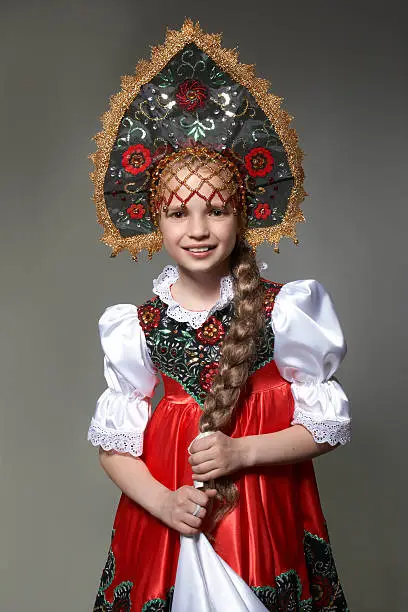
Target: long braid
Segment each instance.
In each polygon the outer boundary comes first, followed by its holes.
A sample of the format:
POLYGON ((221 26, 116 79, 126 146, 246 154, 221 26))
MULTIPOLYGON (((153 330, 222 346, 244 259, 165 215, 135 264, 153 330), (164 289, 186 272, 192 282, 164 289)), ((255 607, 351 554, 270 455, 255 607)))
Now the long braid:
MULTIPOLYGON (((265 323, 263 308, 264 293, 255 256, 250 246, 239 237, 229 259, 234 285, 234 314, 229 329, 222 343, 218 371, 204 402, 202 415, 199 424, 200 432, 209 431, 227 430, 232 421, 233 414, 241 391, 247 380, 252 362, 255 360, 260 333, 265 323)), ((199 180, 198 194, 210 204, 215 192, 225 203, 229 200, 234 212, 245 192, 240 173, 231 160, 224 160, 221 155, 200 149, 196 152, 189 149, 174 156, 168 156, 158 170, 152 190, 152 199, 156 208, 166 210, 174 197, 185 206, 185 199, 196 193, 196 182, 191 183, 191 177, 195 175, 199 180)), ((217 479, 215 486, 218 492, 217 499, 222 503, 212 518, 215 522, 235 506, 238 500, 238 491, 233 481, 228 477, 217 479)), ((239 224, 245 223, 245 216, 239 218, 239 224)))
MULTIPOLYGON (((222 343, 218 371, 209 390, 205 400, 199 424, 200 431, 225 431, 231 424, 234 410, 242 388, 247 380, 251 364, 256 357, 259 335, 265 323, 262 305, 263 305, 264 293, 256 260, 250 246, 243 240, 239 238, 231 255, 231 268, 234 285, 234 297, 233 301, 234 313, 229 329, 222 343)), ((224 477, 216 480, 214 485, 218 492, 217 499, 223 502, 213 518, 215 523, 236 505, 238 500, 238 489, 231 478, 224 477)))

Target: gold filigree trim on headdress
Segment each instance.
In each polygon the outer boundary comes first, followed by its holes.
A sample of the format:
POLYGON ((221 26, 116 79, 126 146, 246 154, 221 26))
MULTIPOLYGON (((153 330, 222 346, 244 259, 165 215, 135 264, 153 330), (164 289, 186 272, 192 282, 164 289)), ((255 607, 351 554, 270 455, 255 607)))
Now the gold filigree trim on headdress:
POLYGON ((151 60, 139 60, 134 76, 128 75, 121 78, 121 91, 110 98, 110 109, 101 116, 103 128, 94 138, 97 144, 97 151, 90 156, 94 164, 94 170, 90 174, 94 187, 94 201, 96 205, 98 222, 105 228, 100 240, 112 248, 112 257, 127 248, 135 260, 140 251, 147 249, 149 260, 162 246, 162 236, 159 230, 130 237, 122 237, 109 216, 104 197, 104 179, 109 166, 110 154, 115 141, 120 123, 127 109, 139 92, 141 87, 155 77, 178 52, 189 43, 193 43, 204 52, 235 80, 248 89, 273 125, 285 148, 294 182, 285 215, 281 223, 275 226, 260 228, 246 228, 244 237, 255 251, 264 240, 274 245, 277 252, 280 239, 284 236, 290 237, 297 243, 295 227, 296 223, 305 221, 300 205, 306 195, 303 186, 304 175, 302 165, 303 153, 299 147, 296 131, 290 125, 292 117, 279 107, 283 99, 269 92, 270 82, 255 76, 254 65, 239 63, 237 49, 226 49, 221 47, 221 34, 207 34, 200 27, 199 23, 194 24, 190 19, 186 19, 180 30, 167 30, 165 41, 163 45, 152 47, 151 60))

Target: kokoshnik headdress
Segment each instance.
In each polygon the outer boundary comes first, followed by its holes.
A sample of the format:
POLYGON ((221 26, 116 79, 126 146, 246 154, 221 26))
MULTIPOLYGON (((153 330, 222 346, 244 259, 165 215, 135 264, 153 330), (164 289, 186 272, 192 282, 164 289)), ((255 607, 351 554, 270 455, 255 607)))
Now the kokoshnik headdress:
POLYGON ((288 236, 298 245, 294 224, 305 220, 300 205, 306 194, 303 188, 304 173, 301 164, 303 157, 295 130, 289 127, 292 117, 280 107, 282 99, 269 92, 270 82, 255 76, 254 65, 239 64, 237 51, 221 48, 221 34, 205 34, 199 26, 187 18, 180 30, 168 30, 164 45, 153 47, 150 61, 141 60, 137 65, 135 75, 121 77, 122 90, 110 98, 110 109, 102 116, 103 130, 94 137, 99 149, 90 156, 94 163, 94 170, 91 174, 98 220, 105 230, 100 240, 112 248, 113 257, 126 248, 136 261, 138 253, 147 248, 149 260, 162 247, 162 237, 158 225, 158 210, 166 207, 175 195, 184 207, 194 194, 204 197, 208 205, 216 194, 225 206, 230 200, 235 214, 245 215, 244 238, 254 250, 264 241, 274 245, 276 253, 281 237, 288 236), (194 174, 200 178, 199 186, 188 181, 194 174))

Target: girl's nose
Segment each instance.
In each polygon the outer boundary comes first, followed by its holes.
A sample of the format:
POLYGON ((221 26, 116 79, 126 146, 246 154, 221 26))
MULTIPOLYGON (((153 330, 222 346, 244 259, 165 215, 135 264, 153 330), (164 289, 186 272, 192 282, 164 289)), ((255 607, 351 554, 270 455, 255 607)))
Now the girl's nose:
POLYGON ((191 214, 189 217, 188 230, 187 230, 190 237, 201 238, 209 235, 209 231, 207 217, 206 215, 197 215, 191 214))

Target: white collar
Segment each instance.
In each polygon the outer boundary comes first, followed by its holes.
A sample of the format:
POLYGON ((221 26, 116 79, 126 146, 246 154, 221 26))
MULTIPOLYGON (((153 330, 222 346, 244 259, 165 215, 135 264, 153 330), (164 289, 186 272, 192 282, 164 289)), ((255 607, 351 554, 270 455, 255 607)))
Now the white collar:
MULTIPOLYGON (((153 279, 153 293, 159 296, 162 301, 168 305, 166 315, 180 322, 188 322, 193 328, 197 329, 204 323, 206 319, 216 311, 225 307, 234 298, 233 279, 231 273, 220 278, 220 291, 219 298, 215 304, 208 310, 198 311, 188 310, 181 306, 173 297, 171 293, 170 287, 179 277, 179 271, 177 266, 169 264, 165 266, 157 278, 153 279)), ((266 262, 257 262, 260 271, 267 268, 266 262)))

